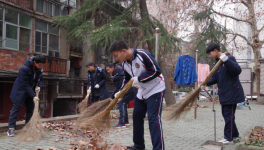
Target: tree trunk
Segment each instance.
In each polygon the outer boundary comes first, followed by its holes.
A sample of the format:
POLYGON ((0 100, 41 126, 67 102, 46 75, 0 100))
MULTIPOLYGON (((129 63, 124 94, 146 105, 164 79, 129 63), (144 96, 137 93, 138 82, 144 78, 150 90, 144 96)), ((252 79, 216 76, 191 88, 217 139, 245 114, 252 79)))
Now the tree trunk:
MULTIPOLYGON (((147 7, 146 0, 140 0, 139 3, 140 11, 141 19, 148 22, 148 23, 152 24, 151 20, 150 20, 148 11, 147 7)), ((152 54, 154 52, 153 49, 154 51, 153 46, 153 41, 152 43, 149 39, 148 41, 147 39, 148 49, 152 54)), ((153 28, 149 28, 147 33, 147 30, 145 30, 143 31, 146 36, 148 33, 148 32, 152 35, 154 34, 154 30, 153 28)))
POLYGON ((254 8, 254 3, 251 3, 253 2, 249 0, 247 1, 249 12, 249 16, 251 19, 251 29, 252 43, 252 47, 254 54, 254 61, 255 63, 254 70, 256 77, 256 89, 257 95, 259 98, 260 94, 260 64, 259 60, 261 57, 260 51, 262 47, 262 43, 260 41, 259 36, 259 32, 257 28, 257 21, 254 8))
POLYGON ((255 77, 256 81, 256 89, 257 95, 259 98, 260 94, 260 64, 259 59, 261 58, 260 49, 261 48, 253 48, 254 56, 254 61, 255 63, 254 70, 256 78, 255 77))
POLYGON ((160 60, 159 65, 161 69, 161 71, 164 77, 165 83, 165 89, 166 87, 165 92, 164 98, 165 97, 166 106, 169 106, 175 103, 176 102, 173 94, 171 88, 170 82, 168 78, 167 73, 165 68, 166 68, 164 63, 161 61, 160 60))

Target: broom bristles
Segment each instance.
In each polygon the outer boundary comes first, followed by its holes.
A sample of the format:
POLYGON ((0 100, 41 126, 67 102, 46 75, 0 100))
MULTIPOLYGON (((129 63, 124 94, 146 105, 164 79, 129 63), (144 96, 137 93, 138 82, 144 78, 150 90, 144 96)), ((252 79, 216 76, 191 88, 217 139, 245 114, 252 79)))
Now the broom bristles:
POLYGON ((172 119, 176 120, 183 114, 181 113, 188 112, 190 110, 193 103, 197 98, 199 94, 201 89, 199 88, 196 89, 188 94, 187 97, 186 97, 179 102, 174 104, 167 108, 166 109, 163 116, 164 116, 164 119, 168 120, 172 120, 172 119))
MULTIPOLYGON (((193 91, 189 92, 189 94, 183 99, 179 102, 166 108, 165 112, 163 113, 164 119, 169 120, 175 119, 173 120, 179 119, 181 115, 185 112, 187 113, 191 108, 193 104, 199 95, 199 94, 201 90, 201 86, 206 85, 207 83, 211 78, 215 72, 219 67, 222 63, 222 62, 221 58, 213 68, 209 74, 199 87, 197 88, 193 91)), ((228 53, 226 52, 225 54, 227 55, 228 53)))
POLYGON ((97 114, 85 120, 79 124, 80 127, 87 128, 109 128, 110 126, 110 111, 114 108, 118 101, 118 99, 122 98, 126 93, 132 86, 133 80, 130 80, 125 86, 122 91, 118 94, 104 110, 97 114))
MULTIPOLYGON (((35 104, 34 111, 32 116, 30 120, 18 133, 16 138, 14 139, 20 142, 25 141, 39 141, 40 138, 45 135, 44 129, 44 125, 43 127, 41 117, 39 114, 39 101, 36 101, 35 104)), ((37 96, 38 98, 38 93, 37 96)))
MULTIPOLYGON (((81 101, 78 105, 79 112, 82 114, 83 113, 86 111, 89 97, 90 93, 88 93, 83 101, 81 101)), ((89 90, 91 90, 91 87, 89 87, 89 90)))
POLYGON ((76 124, 74 129, 76 130, 79 129, 81 123, 88 118, 94 116, 96 114, 97 114, 102 111, 109 105, 111 101, 110 102, 110 98, 100 101, 94 103, 86 109, 85 110, 78 119, 77 118, 76 124))

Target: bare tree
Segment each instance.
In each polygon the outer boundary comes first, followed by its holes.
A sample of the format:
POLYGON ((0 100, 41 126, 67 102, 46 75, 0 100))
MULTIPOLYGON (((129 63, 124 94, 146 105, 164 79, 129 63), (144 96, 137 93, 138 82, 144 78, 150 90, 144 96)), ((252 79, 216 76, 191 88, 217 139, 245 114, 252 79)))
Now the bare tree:
MULTIPOLYGON (((243 34, 236 31, 229 30, 226 34, 233 35, 231 39, 234 43, 236 47, 236 48, 240 49, 243 48, 241 41, 242 42, 247 43, 247 45, 251 47, 253 51, 254 55, 254 61, 255 63, 254 70, 256 77, 256 90, 259 97, 260 93, 260 64, 259 60, 261 57, 261 53, 260 51, 264 43, 264 39, 261 39, 260 35, 261 31, 263 34, 264 24, 260 22, 264 21, 263 18, 261 18, 264 14, 262 7, 264 4, 262 0, 235 0, 231 1, 226 1, 224 5, 222 6, 227 7, 229 6, 227 5, 235 5, 240 7, 235 7, 234 10, 237 15, 230 15, 228 14, 224 11, 212 9, 213 12, 218 15, 222 17, 225 17, 237 22, 237 25, 242 26, 250 26, 251 34, 251 36, 249 37, 243 34), (240 40, 238 39, 242 39, 242 41, 240 40)), ((215 0, 215 3, 220 2, 215 0)))

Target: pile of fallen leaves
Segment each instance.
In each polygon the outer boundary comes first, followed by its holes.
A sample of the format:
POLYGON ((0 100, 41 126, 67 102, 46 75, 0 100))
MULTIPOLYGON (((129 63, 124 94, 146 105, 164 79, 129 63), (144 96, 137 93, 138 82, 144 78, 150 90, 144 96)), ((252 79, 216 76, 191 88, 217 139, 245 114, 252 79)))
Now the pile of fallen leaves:
POLYGON ((255 130, 252 130, 250 136, 246 136, 245 139, 245 144, 247 145, 251 145, 255 146, 264 147, 264 127, 261 127, 257 126, 253 129, 255 130))
MULTIPOLYGON (((60 137, 54 141, 58 142, 65 139, 69 139, 69 144, 73 146, 70 150, 88 150, 86 149, 93 150, 126 150, 127 148, 126 146, 122 146, 118 141, 114 144, 108 144, 107 141, 102 138, 102 134, 109 133, 109 131, 104 132, 103 130, 93 129, 94 130, 83 129, 73 130, 74 124, 75 126, 75 121, 58 121, 54 122, 46 122, 44 123, 44 127, 49 131, 53 131, 58 132, 59 136, 60 137)), ((54 147, 47 149, 50 150, 58 150, 54 147)), ((57 134, 51 134, 51 136, 55 136, 57 134)))

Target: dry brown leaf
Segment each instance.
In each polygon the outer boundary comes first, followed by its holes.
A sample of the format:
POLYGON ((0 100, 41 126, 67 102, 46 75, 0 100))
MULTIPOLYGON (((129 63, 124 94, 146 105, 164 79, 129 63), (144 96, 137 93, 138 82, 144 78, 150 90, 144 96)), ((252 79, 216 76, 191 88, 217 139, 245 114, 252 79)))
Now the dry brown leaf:
POLYGON ((83 141, 79 141, 80 145, 86 145, 90 143, 83 141))
POLYGON ((72 145, 76 145, 76 142, 72 141, 71 141, 67 144, 72 145))

